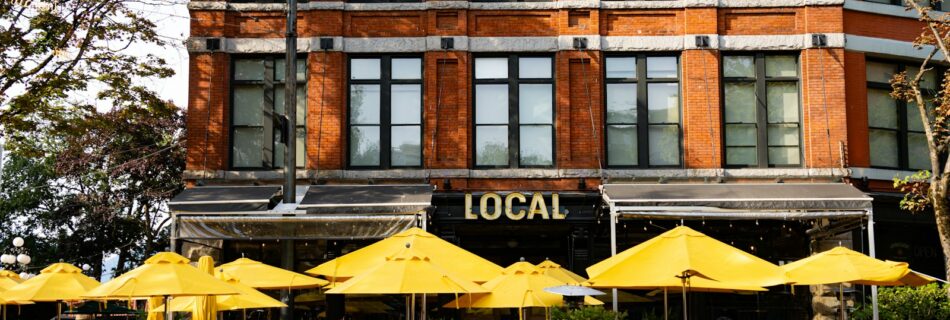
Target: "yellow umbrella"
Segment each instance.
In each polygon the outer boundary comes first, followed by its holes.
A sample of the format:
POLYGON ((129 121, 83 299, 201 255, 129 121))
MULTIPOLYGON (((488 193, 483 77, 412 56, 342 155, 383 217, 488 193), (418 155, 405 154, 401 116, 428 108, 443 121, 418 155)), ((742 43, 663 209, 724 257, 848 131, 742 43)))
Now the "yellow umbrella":
POLYGON ((147 320, 162 320, 162 315, 165 311, 159 311, 153 310, 158 308, 163 305, 163 297, 150 297, 147 301, 146 309, 147 313, 147 320))
POLYGON ((0 299, 7 301, 57 302, 57 319, 61 313, 61 301, 72 301, 83 300, 83 296, 90 290, 98 286, 99 282, 83 274, 81 269, 70 264, 60 262, 51 265, 43 269, 39 275, 9 288, 0 295, 0 299))
MULTIPOLYGON (((192 308, 188 309, 192 312, 192 320, 215 320, 217 312, 215 297, 211 296, 200 296, 198 297, 190 297, 194 301, 192 308)), ((213 276, 214 274, 214 262, 212 257, 208 256, 201 256, 198 261, 198 269, 203 272, 213 276)))
POLYGON ((11 271, 5 270, 0 270, 0 292, 5 291, 11 287, 23 282, 19 275, 11 271))
POLYGON ((451 270, 456 274, 472 281, 479 283, 487 281, 499 274, 503 270, 500 266, 469 252, 419 228, 412 228, 322 264, 305 272, 309 274, 324 276, 333 279, 344 279, 356 276, 375 266, 379 263, 379 258, 389 256, 403 249, 408 242, 412 247, 417 248, 428 254, 428 258, 435 264, 447 270, 451 270))
MULTIPOLYGON (((522 261, 513 264, 504 270, 502 274, 486 282, 483 287, 489 290, 489 294, 471 294, 460 297, 444 305, 444 307, 450 308, 519 308, 519 317, 523 316, 522 308, 559 306, 563 304, 563 296, 543 290, 547 288, 566 284, 555 278, 543 274, 542 269, 527 262, 522 261)), ((602 302, 589 297, 585 297, 585 304, 602 304, 602 302)))
MULTIPOLYGON (((239 292, 239 294, 215 296, 214 301, 217 309, 221 311, 231 311, 247 309, 268 308, 275 308, 286 307, 287 305, 251 287, 242 284, 240 281, 226 273, 218 272, 217 277, 226 282, 239 292)), ((188 311, 192 309, 200 298, 196 297, 179 297, 171 300, 170 305, 171 311, 188 311)), ((164 312, 164 306, 161 306, 151 311, 164 312)))
POLYGON ((244 285, 259 289, 299 289, 320 287, 329 283, 324 280, 315 278, 280 268, 275 267, 247 258, 240 258, 232 262, 219 266, 216 270, 219 272, 224 272, 237 279, 244 285))
POLYGON ((548 259, 547 259, 536 266, 541 269, 543 274, 558 279, 566 284, 575 285, 585 282, 587 279, 568 270, 548 259))

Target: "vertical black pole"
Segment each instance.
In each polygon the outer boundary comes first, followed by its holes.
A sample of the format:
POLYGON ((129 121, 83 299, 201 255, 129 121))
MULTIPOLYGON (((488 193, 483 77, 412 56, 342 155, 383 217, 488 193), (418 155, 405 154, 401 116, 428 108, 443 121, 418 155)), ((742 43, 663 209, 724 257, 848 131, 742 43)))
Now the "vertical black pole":
MULTIPOLYGON (((281 255, 281 267, 285 269, 293 271, 294 269, 294 259, 295 261, 294 253, 295 241, 290 239, 283 239, 280 247, 281 255)), ((288 306, 281 309, 280 310, 280 320, 294 320, 294 296, 290 289, 283 289, 281 292, 281 301, 288 306)))
POLYGON ((286 68, 285 75, 285 89, 284 110, 286 118, 286 125, 284 136, 286 142, 285 169, 284 174, 285 176, 283 203, 294 203, 296 198, 295 185, 296 157, 296 84, 296 61, 297 47, 296 43, 297 37, 296 33, 297 19, 297 0, 288 0, 288 14, 287 19, 285 64, 286 68))

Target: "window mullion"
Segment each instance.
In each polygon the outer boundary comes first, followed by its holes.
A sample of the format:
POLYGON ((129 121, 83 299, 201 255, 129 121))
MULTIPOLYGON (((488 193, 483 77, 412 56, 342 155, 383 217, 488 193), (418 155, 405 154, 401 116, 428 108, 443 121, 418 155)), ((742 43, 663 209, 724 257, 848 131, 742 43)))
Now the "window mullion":
POLYGON ((380 147, 380 167, 384 169, 391 168, 391 143, 392 139, 391 134, 392 130, 391 125, 391 80, 392 76, 391 71, 391 56, 382 56, 380 63, 381 67, 380 104, 380 139, 379 143, 380 147))
POLYGON ((637 107, 637 134, 638 166, 641 168, 649 168, 649 139, 648 135, 649 125, 647 100, 646 59, 646 55, 639 55, 636 60, 637 84, 637 97, 636 101, 637 107))
POLYGON ((514 55, 508 57, 508 71, 509 109, 508 107, 509 115, 508 137, 509 141, 509 166, 513 168, 520 168, 520 120, 519 113, 520 109, 519 100, 519 88, 518 57, 514 55))
POLYGON ((757 163, 757 167, 769 167, 768 150, 767 116, 768 106, 766 105, 767 89, 767 82, 765 78, 765 58, 763 54, 757 54, 755 57, 755 70, 756 82, 755 86, 756 110, 756 121, 757 163))
POLYGON ((274 162, 274 151, 276 147, 275 130, 274 125, 277 120, 275 109, 275 91, 274 68, 275 62, 273 58, 266 58, 264 61, 264 86, 263 117, 262 121, 263 129, 263 140, 261 144, 263 148, 263 160, 262 167, 267 168, 274 168, 277 166, 274 162))

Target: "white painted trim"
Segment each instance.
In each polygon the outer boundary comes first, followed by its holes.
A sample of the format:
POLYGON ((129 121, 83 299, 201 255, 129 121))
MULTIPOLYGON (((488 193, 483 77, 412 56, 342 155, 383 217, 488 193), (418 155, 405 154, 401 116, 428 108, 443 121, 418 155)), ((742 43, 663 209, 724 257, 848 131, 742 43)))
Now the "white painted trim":
POLYGON ((558 37, 469 37, 469 51, 476 52, 553 52, 558 50, 558 37))
POLYGON ((716 0, 663 0, 641 1, 608 0, 607 0, 600 2, 600 9, 655 9, 678 8, 682 8, 686 6, 697 7, 716 7, 716 0), (690 5, 690 3, 695 3, 695 5, 690 5))
POLYGON ((691 49, 701 49, 714 50, 719 48, 719 36, 716 34, 690 34, 683 36, 684 49, 690 50, 691 49), (696 37, 704 35, 709 38, 709 47, 705 48, 701 48, 696 46, 696 37))
POLYGON ((601 46, 604 51, 676 51, 684 49, 684 40, 683 36, 605 36, 601 38, 601 46))
POLYGON ((765 1, 759 0, 719 0, 718 6, 721 7, 742 8, 763 7, 796 7, 822 5, 842 5, 845 0, 769 0, 765 1))
POLYGON ((562 51, 567 50, 575 50, 573 47, 573 38, 586 38, 588 42, 588 46, 586 50, 601 50, 601 35, 562 35, 558 37, 558 49, 562 51))
POLYGON ((890 181, 894 179, 895 177, 902 178, 916 174, 918 172, 914 171, 887 169, 873 168, 855 167, 851 167, 852 174, 851 178, 866 178, 872 180, 885 180, 890 181))
POLYGON ((357 53, 377 53, 390 52, 394 53, 405 52, 425 52, 427 48, 427 44, 426 37, 393 37, 389 38, 343 38, 343 51, 357 53))
MULTIPOLYGON (((846 35, 846 49, 856 51, 886 56, 920 59, 925 59, 929 53, 934 47, 929 45, 925 46, 920 49, 916 48, 912 42, 862 36, 850 35, 846 35)), ((938 60, 943 59, 942 54, 938 52, 934 59, 938 60)))
MULTIPOLYGON (((619 1, 584 0, 563 0, 559 1, 535 2, 480 2, 458 1, 428 1, 409 3, 347 3, 340 1, 321 1, 298 4, 298 11, 317 10, 378 11, 392 11, 446 9, 498 10, 545 10, 587 8, 618 9, 649 9, 699 7, 794 7, 824 5, 839 5, 863 1, 849 0, 651 0, 619 1)), ((278 3, 228 3, 224 1, 192 1, 187 4, 188 10, 217 11, 225 10, 234 11, 285 11, 287 5, 278 3)), ((851 6, 857 6, 859 11, 870 10, 858 3, 851 6)), ((896 8, 901 11, 900 6, 870 4, 896 8)), ((895 8, 887 8, 887 12, 891 12, 895 8)), ((894 15, 901 15, 896 11, 894 15)))
POLYGON ((429 6, 424 2, 418 2, 414 3, 344 3, 344 10, 349 11, 404 11, 423 10, 427 10, 429 6))
MULTIPOLYGON (((429 178, 595 178, 600 176, 598 169, 482 169, 478 170, 460 169, 398 169, 396 170, 297 170, 297 177, 303 179, 398 179, 419 180, 429 178)), ((660 178, 675 179, 733 178, 770 179, 782 178, 795 179, 846 177, 850 175, 850 170, 839 168, 775 168, 761 169, 757 168, 721 169, 610 169, 602 170, 605 176, 612 179, 633 180, 647 182, 660 178)), ((185 179, 238 180, 271 180, 282 179, 281 171, 229 171, 219 170, 215 171, 187 170, 184 175, 185 179)))
POLYGON ((468 51, 468 41, 469 41, 467 36, 427 36, 426 39, 426 49, 429 51, 442 51, 441 46, 441 38, 454 38, 454 48, 450 51, 468 51))

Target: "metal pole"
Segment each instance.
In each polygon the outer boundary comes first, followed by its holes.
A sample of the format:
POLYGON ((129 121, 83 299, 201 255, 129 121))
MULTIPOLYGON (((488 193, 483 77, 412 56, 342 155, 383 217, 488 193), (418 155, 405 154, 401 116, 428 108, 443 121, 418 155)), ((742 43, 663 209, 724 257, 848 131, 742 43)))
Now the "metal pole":
MULTIPOLYGON (((869 244, 868 249, 869 256, 873 258, 876 257, 876 249, 874 227, 874 219, 873 208, 869 208, 867 211, 868 221, 867 231, 868 239, 869 244)), ((872 304, 872 319, 879 320, 878 297, 878 290, 877 286, 871 286, 872 304)))
POLYGON ((294 203, 296 199, 295 185, 296 159, 296 75, 297 64, 296 61, 297 47, 296 43, 297 39, 296 29, 297 23, 297 0, 288 0, 288 9, 286 37, 285 70, 285 89, 284 110, 286 127, 284 133, 286 154, 284 171, 285 181, 283 188, 283 203, 294 203))
MULTIPOLYGON (((610 226, 611 256, 615 256, 617 253, 617 246, 616 223, 617 218, 615 206, 612 204, 609 205, 610 226)), ((618 312, 618 291, 615 287, 612 291, 612 307, 614 312, 618 312)))
MULTIPOLYGON (((281 262, 282 268, 289 270, 294 270, 294 249, 295 244, 294 240, 286 239, 281 240, 281 262)), ((280 320, 290 320, 294 319, 294 296, 291 290, 289 288, 281 291, 281 301, 288 306, 280 309, 280 320)))
POLYGON ((165 306, 164 310, 164 314, 165 320, 174 320, 173 312, 170 309, 170 297, 166 295, 165 297, 164 295, 164 306, 165 306))

